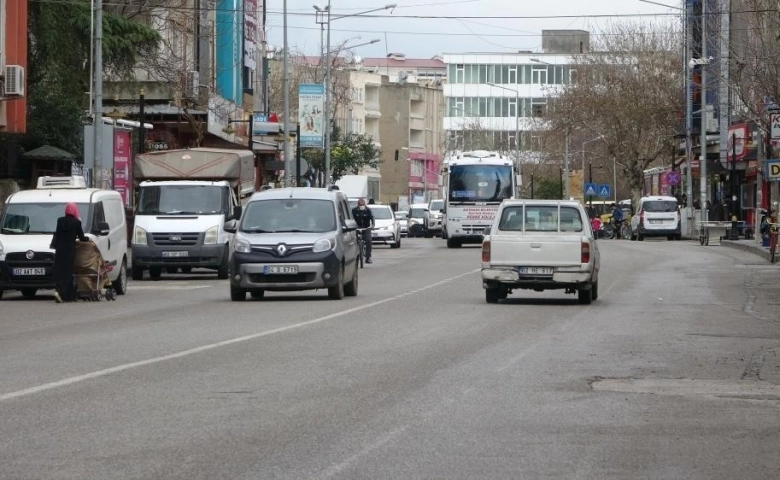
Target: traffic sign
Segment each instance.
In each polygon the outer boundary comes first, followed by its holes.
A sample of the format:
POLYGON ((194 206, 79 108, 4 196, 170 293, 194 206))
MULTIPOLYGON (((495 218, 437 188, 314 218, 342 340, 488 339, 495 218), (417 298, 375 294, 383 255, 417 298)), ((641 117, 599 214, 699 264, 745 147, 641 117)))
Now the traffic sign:
POLYGON ((768 181, 780 181, 780 159, 767 159, 766 162, 766 176, 768 181))
POLYGON ((597 194, 597 184, 593 183, 585 183, 584 186, 584 195, 587 196, 596 196, 597 194))
POLYGON ((611 197, 611 189, 609 184, 602 184, 598 185, 598 196, 602 198, 607 198, 611 197))
POLYGON ((666 174, 666 180, 668 184, 672 186, 676 186, 680 184, 681 179, 680 174, 679 172, 675 170, 676 171, 671 171, 666 174))

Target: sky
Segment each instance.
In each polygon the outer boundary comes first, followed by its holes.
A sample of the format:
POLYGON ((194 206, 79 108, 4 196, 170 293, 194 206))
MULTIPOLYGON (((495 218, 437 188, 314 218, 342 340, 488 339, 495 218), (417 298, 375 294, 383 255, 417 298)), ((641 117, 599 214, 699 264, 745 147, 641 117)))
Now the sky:
MULTIPOLYGON (((613 22, 630 21, 649 21, 679 17, 682 0, 659 0, 655 2, 679 7, 674 9, 638 0, 331 0, 331 48, 346 42, 347 47, 379 39, 378 43, 356 47, 353 51, 363 57, 384 57, 389 53, 404 53, 409 58, 429 58, 447 53, 478 52, 514 52, 518 50, 541 52, 541 30, 546 29, 578 29, 590 31, 593 36, 613 22), (362 13, 392 3, 398 4, 393 10, 384 10, 367 14, 362 13), (361 14, 362 15, 336 19, 332 17, 361 14)), ((328 0, 287 0, 288 44, 291 50, 309 55, 319 55, 321 27, 316 22, 314 4, 325 6, 328 0)), ((269 45, 279 47, 283 46, 283 0, 267 0, 267 36, 269 45)))

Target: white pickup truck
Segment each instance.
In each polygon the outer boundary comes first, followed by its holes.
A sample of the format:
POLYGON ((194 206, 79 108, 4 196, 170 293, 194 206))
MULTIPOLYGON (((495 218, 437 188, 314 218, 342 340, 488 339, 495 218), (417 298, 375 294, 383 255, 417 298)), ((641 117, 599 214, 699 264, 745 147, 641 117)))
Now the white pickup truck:
POLYGON ((566 293, 577 293, 580 304, 589 304, 598 297, 598 277, 600 265, 600 255, 595 237, 591 229, 587 214, 582 205, 575 201, 518 199, 503 201, 487 236, 483 239, 481 275, 487 303, 496 303, 507 296, 514 289, 527 289, 537 291, 552 289, 565 289, 566 293))

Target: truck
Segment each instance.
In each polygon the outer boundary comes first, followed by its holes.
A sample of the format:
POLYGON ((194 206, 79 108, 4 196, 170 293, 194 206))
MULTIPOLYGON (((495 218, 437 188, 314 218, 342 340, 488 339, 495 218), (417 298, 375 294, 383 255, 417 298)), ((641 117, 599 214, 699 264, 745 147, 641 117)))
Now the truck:
POLYGON ((194 268, 215 269, 219 279, 227 279, 229 272, 229 243, 233 235, 223 230, 225 222, 240 217, 242 198, 253 193, 255 182, 254 155, 253 151, 210 148, 190 148, 137 154, 133 166, 133 180, 135 200, 134 225, 131 239, 132 265, 132 280, 142 280, 144 271, 148 270, 150 279, 159 279, 164 269, 168 273, 189 272, 194 268))

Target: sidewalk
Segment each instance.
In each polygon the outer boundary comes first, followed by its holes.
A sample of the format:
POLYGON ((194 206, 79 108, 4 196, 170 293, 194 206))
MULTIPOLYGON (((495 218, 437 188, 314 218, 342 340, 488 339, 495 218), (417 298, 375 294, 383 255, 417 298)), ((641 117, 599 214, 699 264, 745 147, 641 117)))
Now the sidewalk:
MULTIPOLYGON (((759 243, 754 240, 746 240, 721 240, 720 243, 723 246, 753 253, 760 256, 769 262, 769 251, 768 247, 764 247, 759 243)), ((777 260, 777 253, 776 255, 776 262, 777 260)))

